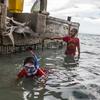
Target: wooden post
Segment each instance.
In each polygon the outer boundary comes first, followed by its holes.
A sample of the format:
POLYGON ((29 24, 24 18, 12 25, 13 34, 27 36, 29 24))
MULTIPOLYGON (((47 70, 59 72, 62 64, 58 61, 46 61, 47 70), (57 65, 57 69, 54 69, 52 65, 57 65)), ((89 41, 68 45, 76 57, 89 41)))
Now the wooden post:
POLYGON ((70 35, 71 23, 71 18, 72 17, 68 16, 67 20, 69 24, 68 35, 70 35))
POLYGON ((36 32, 39 33, 45 33, 46 29, 46 19, 47 15, 41 13, 37 13, 37 17, 36 26, 36 32))
POLYGON ((6 20, 7 12, 7 8, 5 4, 0 3, 0 12, 1 10, 0 15, 0 29, 1 29, 5 30, 6 24, 6 20))
POLYGON ((6 20, 7 12, 7 8, 3 1, 1 2, 0 3, 0 41, 1 51, 0 51, 2 54, 4 50, 2 49, 4 49, 3 46, 3 38, 2 33, 6 28, 6 20))
POLYGON ((40 0, 40 11, 42 12, 46 12, 47 10, 47 0, 40 0))

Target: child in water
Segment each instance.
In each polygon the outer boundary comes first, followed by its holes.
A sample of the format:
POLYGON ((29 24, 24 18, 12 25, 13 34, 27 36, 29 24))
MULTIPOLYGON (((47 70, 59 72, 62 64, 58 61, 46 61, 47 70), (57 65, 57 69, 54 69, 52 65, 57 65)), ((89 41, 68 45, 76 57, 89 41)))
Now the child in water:
POLYGON ((54 37, 49 39, 53 40, 55 39, 59 40, 63 40, 66 44, 67 42, 65 53, 66 56, 70 56, 74 57, 76 54, 76 48, 78 52, 77 51, 78 55, 78 60, 80 57, 80 41, 78 37, 74 37, 77 35, 78 31, 76 28, 72 28, 68 36, 67 35, 63 37, 54 37))
POLYGON ((77 37, 76 36, 78 32, 79 31, 75 28, 72 28, 69 33, 69 35, 66 34, 66 36, 60 37, 61 36, 57 37, 45 38, 46 39, 56 40, 54 39, 58 40, 62 40, 66 43, 66 47, 65 54, 66 55, 65 57, 65 61, 67 64, 71 63, 69 64, 73 63, 75 65, 76 64, 75 57, 76 55, 77 57, 77 62, 80 58, 80 39, 77 37), (77 56, 76 54, 77 51, 77 56))
POLYGON ((40 68, 38 59, 37 58, 37 57, 33 51, 31 47, 30 46, 27 50, 31 52, 33 56, 34 57, 27 57, 24 61, 23 68, 21 70, 17 75, 17 79, 19 79, 25 77, 30 77, 34 78, 34 76, 46 78, 45 79, 47 78, 46 71, 45 69, 41 68, 40 68))

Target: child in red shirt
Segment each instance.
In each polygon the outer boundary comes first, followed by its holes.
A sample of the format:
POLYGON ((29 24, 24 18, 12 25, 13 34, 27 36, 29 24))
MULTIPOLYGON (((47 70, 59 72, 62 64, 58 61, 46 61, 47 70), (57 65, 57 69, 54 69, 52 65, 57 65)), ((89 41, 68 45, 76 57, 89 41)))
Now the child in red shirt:
POLYGON ((45 77, 46 78, 47 77, 46 72, 46 70, 42 68, 40 68, 39 63, 37 57, 34 53, 31 48, 28 48, 32 54, 34 56, 32 57, 28 57, 24 60, 24 64, 22 69, 21 70, 17 75, 17 79, 19 79, 25 77, 32 77, 36 76, 41 77, 45 77))
POLYGON ((74 57, 76 53, 76 48, 78 51, 78 58, 80 58, 80 42, 78 37, 75 37, 78 31, 77 29, 73 28, 70 32, 69 36, 61 37, 49 38, 53 40, 54 39, 62 40, 67 43, 66 50, 65 49, 65 54, 69 56, 73 56, 74 57))

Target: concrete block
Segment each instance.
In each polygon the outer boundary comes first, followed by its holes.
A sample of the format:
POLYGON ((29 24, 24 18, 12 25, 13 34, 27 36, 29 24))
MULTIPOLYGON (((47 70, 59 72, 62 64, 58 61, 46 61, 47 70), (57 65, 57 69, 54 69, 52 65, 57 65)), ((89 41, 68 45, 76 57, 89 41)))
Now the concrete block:
POLYGON ((47 15, 46 15, 39 13, 37 15, 36 28, 36 32, 39 33, 45 33, 46 29, 46 21, 47 15))

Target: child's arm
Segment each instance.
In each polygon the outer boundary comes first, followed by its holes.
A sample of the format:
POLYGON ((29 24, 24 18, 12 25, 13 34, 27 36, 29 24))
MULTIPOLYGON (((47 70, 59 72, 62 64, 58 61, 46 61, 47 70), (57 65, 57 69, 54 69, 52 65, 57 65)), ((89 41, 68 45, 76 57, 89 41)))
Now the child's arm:
POLYGON ((52 40, 56 39, 59 40, 63 40, 63 37, 47 37, 42 40, 45 40, 49 39, 52 40))
POLYGON ((27 76, 27 74, 24 68, 17 74, 16 80, 18 80, 26 76, 27 76))
POLYGON ((39 62, 37 57, 35 53, 34 53, 32 48, 30 46, 28 49, 34 57, 35 59, 37 69, 43 74, 45 75, 43 76, 46 76, 45 72, 44 72, 39 68, 40 66, 39 67, 39 62))
POLYGON ((51 40, 57 39, 58 40, 63 40, 63 37, 52 37, 51 40))
POLYGON ((39 66, 39 61, 37 55, 36 55, 31 47, 27 48, 27 50, 29 50, 33 56, 35 60, 35 65, 37 69, 41 66, 39 66))

